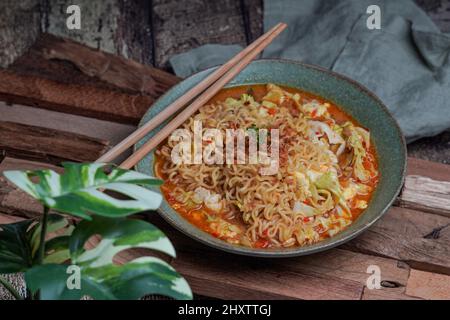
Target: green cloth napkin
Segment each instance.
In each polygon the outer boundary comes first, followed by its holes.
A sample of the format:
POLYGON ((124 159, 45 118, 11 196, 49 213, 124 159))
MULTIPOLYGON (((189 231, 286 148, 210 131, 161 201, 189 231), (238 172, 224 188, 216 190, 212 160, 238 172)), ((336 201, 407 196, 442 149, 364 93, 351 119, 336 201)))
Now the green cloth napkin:
MULTIPOLYGON (((450 127, 450 36, 441 32, 426 14, 411 0, 335 0, 264 0, 264 29, 267 30, 280 21, 288 23, 288 28, 263 52, 263 57, 276 57, 290 59, 318 65, 350 77, 366 86, 382 99, 399 123, 406 137, 409 142, 422 137, 435 135, 450 127), (382 21, 380 30, 368 30, 366 22, 369 16, 366 12, 368 5, 380 5, 382 21)), ((170 61, 177 75, 184 77, 208 67, 224 63, 240 50, 239 45, 228 46, 211 44, 172 57, 170 61)))

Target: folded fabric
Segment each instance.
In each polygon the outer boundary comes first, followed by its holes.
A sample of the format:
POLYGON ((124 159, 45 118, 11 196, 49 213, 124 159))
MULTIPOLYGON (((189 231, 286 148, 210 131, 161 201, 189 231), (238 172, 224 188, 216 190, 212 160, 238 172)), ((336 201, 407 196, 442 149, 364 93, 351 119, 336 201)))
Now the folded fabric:
MULTIPOLYGON (((339 0, 335 1, 323 0, 264 0, 264 29, 267 30, 280 21, 287 22, 288 28, 263 52, 263 57, 274 57, 291 59, 318 65, 348 76, 363 84, 380 97, 396 118, 409 142, 421 137, 435 135, 450 127, 450 43, 450 36, 441 32, 426 14, 411 0, 339 0), (367 26, 367 7, 375 4, 381 8, 381 30, 370 30, 367 26)), ((173 57, 171 63, 177 75, 185 77, 197 71, 225 62, 240 50, 240 46, 207 45, 173 57)))

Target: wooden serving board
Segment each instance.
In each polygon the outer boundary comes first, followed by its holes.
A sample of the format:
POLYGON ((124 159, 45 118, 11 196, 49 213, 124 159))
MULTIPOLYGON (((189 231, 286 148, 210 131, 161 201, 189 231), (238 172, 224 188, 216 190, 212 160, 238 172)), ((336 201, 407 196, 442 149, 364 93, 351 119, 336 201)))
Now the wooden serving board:
MULTIPOLYGON (((154 212, 140 215, 161 228, 174 243, 178 257, 169 262, 188 280, 195 294, 209 297, 227 299, 450 299, 450 166, 408 158, 408 174, 404 189, 396 203, 381 220, 359 237, 338 248, 310 256, 285 259, 260 259, 233 255, 212 249, 194 241, 175 230, 154 212), (381 273, 381 288, 370 290, 367 285, 369 266, 379 266, 381 273)), ((0 170, 51 168, 59 171, 60 160, 93 161, 108 148, 130 133, 150 103, 179 79, 170 74, 123 59, 94 51, 72 42, 44 36, 20 61, 26 61, 31 55, 35 68, 25 68, 25 64, 14 64, 12 68, 0 71, 0 110, 2 117, 0 124, 0 170), (61 70, 71 73, 72 79, 61 79, 61 70), (110 72, 98 69, 107 59, 110 72), (76 49, 84 54, 73 56, 69 53, 76 49), (133 70, 131 76, 126 70, 133 70), (75 99, 70 93, 78 95, 75 99)), ((8 223, 41 214, 41 206, 0 177, 0 223, 8 223)), ((121 262, 149 252, 141 250, 122 254, 117 260, 121 262)))

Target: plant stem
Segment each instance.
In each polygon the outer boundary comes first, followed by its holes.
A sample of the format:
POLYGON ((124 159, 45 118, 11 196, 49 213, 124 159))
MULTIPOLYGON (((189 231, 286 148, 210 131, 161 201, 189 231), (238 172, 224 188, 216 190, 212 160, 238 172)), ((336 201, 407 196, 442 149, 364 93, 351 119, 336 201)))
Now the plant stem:
MULTIPOLYGON (((38 255, 37 264, 39 265, 43 264, 43 262, 45 254, 45 242, 47 230, 48 217, 49 209, 47 206, 44 206, 44 211, 43 216, 41 222, 41 228, 40 241, 38 251, 38 255)), ((35 296, 37 300, 40 300, 40 292, 38 291, 35 296)))
POLYGON ((16 300, 23 300, 22 296, 18 293, 18 292, 7 280, 0 276, 0 283, 16 300))
POLYGON ((41 222, 41 228, 40 241, 38 251, 38 258, 37 262, 39 265, 44 263, 43 262, 45 254, 45 241, 47 229, 48 216, 49 208, 45 206, 44 207, 44 211, 43 216, 41 222))

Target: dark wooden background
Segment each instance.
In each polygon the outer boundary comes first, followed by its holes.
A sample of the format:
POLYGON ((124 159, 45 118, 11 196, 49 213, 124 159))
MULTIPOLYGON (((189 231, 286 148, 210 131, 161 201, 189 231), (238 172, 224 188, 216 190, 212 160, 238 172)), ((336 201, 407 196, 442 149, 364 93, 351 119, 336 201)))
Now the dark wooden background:
MULTIPOLYGON (((79 0, 2 0, 0 5, 0 66, 3 60, 9 62, 16 56, 20 55, 28 43, 41 31, 70 38, 98 49, 133 59, 141 63, 152 65, 170 71, 168 60, 172 55, 209 43, 234 44, 246 45, 262 33, 263 27, 263 0, 155 0, 147 1, 107 0, 101 1, 79 0), (65 24, 67 16, 65 10, 69 4, 79 4, 82 11, 82 30, 68 30, 65 24), (9 37, 14 39, 15 47, 4 47, 9 37)), ((409 145, 409 152, 411 156, 444 163, 450 163, 450 130, 436 137, 423 139, 409 145)), ((450 32, 450 0, 415 0, 444 32, 450 32)))

